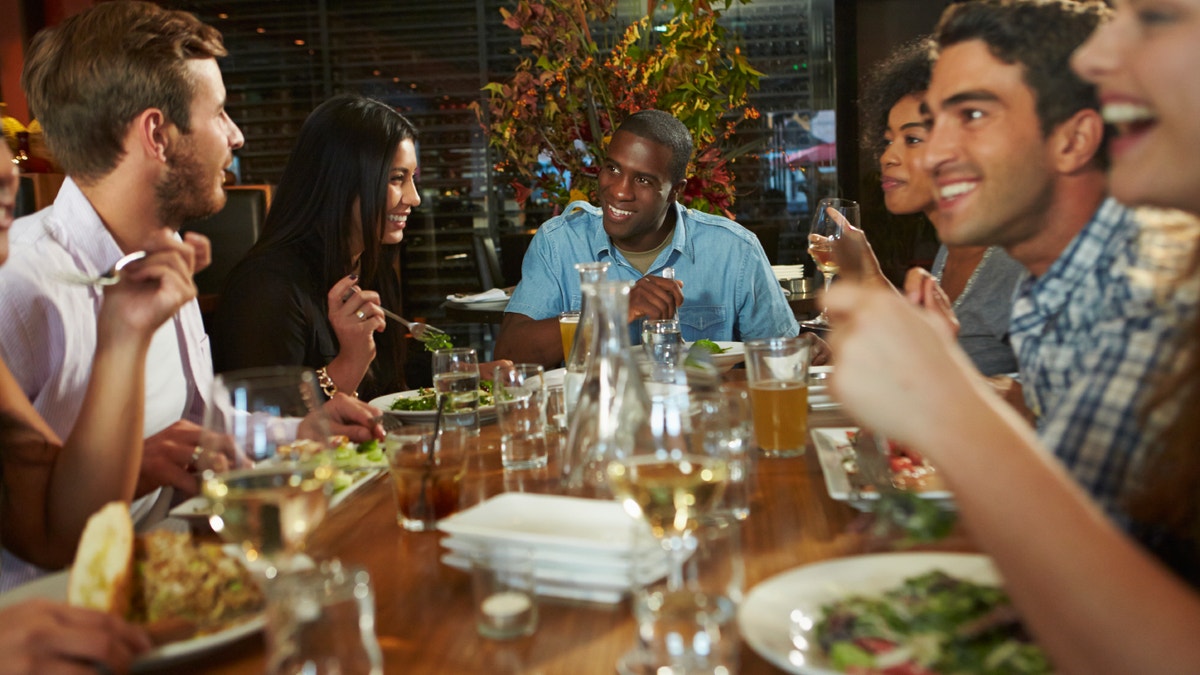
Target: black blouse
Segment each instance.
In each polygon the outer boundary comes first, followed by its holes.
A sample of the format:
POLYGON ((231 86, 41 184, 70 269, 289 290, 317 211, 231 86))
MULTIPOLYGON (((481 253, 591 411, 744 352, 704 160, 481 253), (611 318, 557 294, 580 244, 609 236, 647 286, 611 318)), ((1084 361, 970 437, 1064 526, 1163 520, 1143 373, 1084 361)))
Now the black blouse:
MULTIPOLYGON (((328 365, 339 352, 339 343, 327 315, 327 293, 316 271, 320 269, 320 261, 310 260, 297 245, 268 251, 240 262, 228 276, 226 286, 214 316, 211 339, 214 368, 218 373, 245 368, 279 365, 300 365, 315 369, 328 365)), ((384 372, 383 360, 376 358, 358 390, 359 397, 364 400, 405 389, 403 379, 392 372, 384 372)), ((388 348, 385 342, 379 342, 377 351, 388 348)))

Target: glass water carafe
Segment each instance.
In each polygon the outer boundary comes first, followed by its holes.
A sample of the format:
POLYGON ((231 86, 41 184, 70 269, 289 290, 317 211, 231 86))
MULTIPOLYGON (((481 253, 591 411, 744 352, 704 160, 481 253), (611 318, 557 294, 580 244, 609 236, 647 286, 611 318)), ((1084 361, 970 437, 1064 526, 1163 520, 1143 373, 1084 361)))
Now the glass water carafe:
POLYGON ((632 451, 638 435, 647 433, 649 402, 636 361, 632 354, 627 320, 631 282, 605 282, 593 284, 589 300, 595 309, 595 321, 589 346, 591 353, 580 390, 576 410, 570 424, 567 446, 562 459, 562 475, 566 492, 575 496, 605 498, 612 497, 607 485, 607 466, 611 461, 625 457, 632 451))
POLYGON ((580 276, 581 301, 580 308, 580 320, 571 349, 566 361, 564 379, 564 401, 568 422, 573 418, 573 414, 584 378, 588 359, 592 352, 591 340, 596 322, 596 303, 589 299, 595 294, 592 285, 605 281, 610 262, 586 262, 576 264, 575 268, 580 276))

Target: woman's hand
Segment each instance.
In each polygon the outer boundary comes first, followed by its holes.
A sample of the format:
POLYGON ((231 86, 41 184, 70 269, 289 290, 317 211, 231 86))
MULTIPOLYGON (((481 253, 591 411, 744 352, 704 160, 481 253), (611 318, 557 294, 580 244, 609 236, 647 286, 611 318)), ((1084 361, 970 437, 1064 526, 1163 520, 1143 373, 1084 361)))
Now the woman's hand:
POLYGON ((841 283, 835 286, 826 297, 831 319, 838 328, 831 335, 832 346, 839 359, 830 384, 832 392, 861 423, 898 441, 926 448, 931 434, 938 433, 947 414, 966 415, 974 399, 990 400, 991 392, 983 391, 984 385, 969 359, 939 322, 894 292, 872 284, 841 283))
POLYGON ((950 300, 948 295, 937 280, 929 271, 919 267, 914 267, 907 271, 904 284, 904 294, 912 303, 925 309, 942 324, 951 335, 957 336, 960 328, 960 323, 953 309, 953 304, 950 300))
POLYGON ((0 610, 0 653, 5 655, 0 661, 0 675, 55 673, 94 675, 98 672, 127 673, 134 657, 151 648, 150 640, 143 630, 109 614, 65 605, 42 599, 34 599, 0 610))
POLYGON ((376 349, 373 334, 386 329, 386 318, 381 310, 379 293, 361 290, 356 284, 358 275, 349 275, 336 283, 327 294, 328 317, 339 342, 339 354, 327 367, 328 374, 341 391, 354 393, 375 357, 376 349))

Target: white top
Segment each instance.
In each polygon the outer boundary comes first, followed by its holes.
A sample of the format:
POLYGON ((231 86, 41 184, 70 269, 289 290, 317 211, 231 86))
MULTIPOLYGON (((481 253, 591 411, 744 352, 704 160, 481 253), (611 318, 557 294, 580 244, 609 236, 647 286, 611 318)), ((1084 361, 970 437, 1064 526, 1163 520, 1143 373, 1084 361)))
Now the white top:
MULTIPOLYGON (((123 254, 89 202, 72 180, 66 178, 52 206, 15 221, 10 232, 10 256, 0 273, 0 352, 26 396, 55 432, 65 439, 70 434, 85 395, 95 350, 97 318, 103 297, 102 290, 63 282, 56 277, 64 271, 93 276, 109 268, 123 254)), ((144 434, 150 435, 185 417, 200 424, 213 377, 210 350, 197 303, 192 301, 155 334, 147 361, 144 434)), ((164 517, 171 490, 153 492, 134 504, 135 521, 141 529, 164 517)), ((6 554, 0 572, 0 590, 13 585, 10 580, 18 576, 28 580, 37 575, 12 564, 13 558, 6 554)))

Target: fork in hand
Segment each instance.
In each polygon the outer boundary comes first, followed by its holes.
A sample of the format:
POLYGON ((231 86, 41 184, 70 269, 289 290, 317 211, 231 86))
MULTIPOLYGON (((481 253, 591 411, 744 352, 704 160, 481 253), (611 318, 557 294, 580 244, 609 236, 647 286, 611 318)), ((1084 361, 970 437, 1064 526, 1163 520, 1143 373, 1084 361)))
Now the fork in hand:
POLYGON ((121 270, 129 264, 147 257, 147 252, 143 250, 130 253, 117 260, 110 269, 96 276, 90 276, 74 271, 62 270, 55 275, 63 282, 87 286, 100 287, 113 285, 119 282, 121 270))
POLYGON ((445 331, 422 322, 416 322, 407 320, 395 313, 385 308, 380 307, 385 316, 404 325, 410 332, 413 338, 423 342, 438 336, 442 336, 446 335, 445 331))

